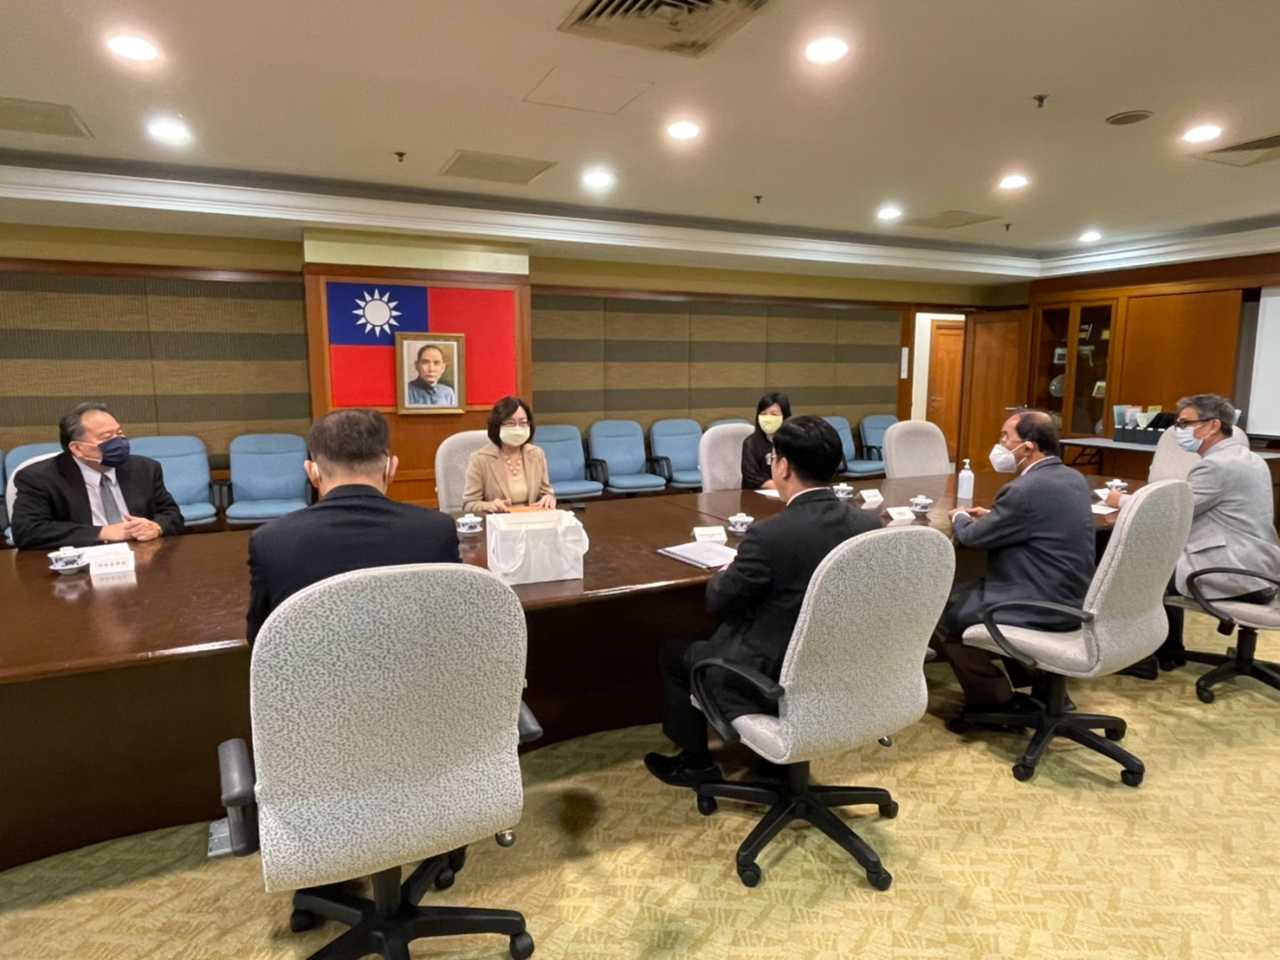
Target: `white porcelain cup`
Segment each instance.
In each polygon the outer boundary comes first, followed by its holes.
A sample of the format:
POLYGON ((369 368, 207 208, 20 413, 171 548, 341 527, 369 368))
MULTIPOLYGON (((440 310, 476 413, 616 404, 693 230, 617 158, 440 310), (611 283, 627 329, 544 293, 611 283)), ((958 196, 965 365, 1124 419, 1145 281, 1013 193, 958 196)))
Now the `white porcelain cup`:
POLYGON ((920 495, 912 498, 909 502, 912 509, 918 512, 923 512, 928 510, 933 504, 933 500, 923 495, 920 495))
POLYGON ((754 518, 744 513, 739 513, 729 518, 729 524, 731 529, 736 532, 743 532, 753 522, 754 518))
POLYGON ((1115 478, 1106 483, 1107 488, 1113 491, 1124 491, 1128 486, 1127 482, 1119 478, 1115 478))
POLYGON ((83 562, 83 550, 75 547, 64 547, 56 551, 48 554, 52 564, 57 567, 76 566, 83 562))
POLYGON ((457 525, 460 532, 467 533, 474 533, 479 531, 483 525, 483 521, 481 517, 473 514, 467 514, 457 519, 457 525))

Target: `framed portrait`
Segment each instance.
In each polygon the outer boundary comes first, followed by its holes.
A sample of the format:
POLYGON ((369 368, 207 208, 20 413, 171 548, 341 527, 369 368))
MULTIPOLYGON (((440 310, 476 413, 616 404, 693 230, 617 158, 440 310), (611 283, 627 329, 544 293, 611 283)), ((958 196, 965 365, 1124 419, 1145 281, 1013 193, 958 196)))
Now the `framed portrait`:
POLYGON ((1093 389, 1091 397, 1101 399, 1105 397, 1106 385, 1106 381, 1096 381, 1093 389))
POLYGON ((460 334, 396 332, 397 412, 403 414, 456 414, 465 412, 465 336, 460 334))

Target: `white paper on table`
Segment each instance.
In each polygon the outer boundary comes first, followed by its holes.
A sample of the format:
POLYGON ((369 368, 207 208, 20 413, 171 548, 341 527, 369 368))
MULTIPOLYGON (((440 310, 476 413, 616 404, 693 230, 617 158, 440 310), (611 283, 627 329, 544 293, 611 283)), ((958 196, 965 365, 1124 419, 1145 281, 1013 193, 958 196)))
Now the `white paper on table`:
POLYGON ((1117 512, 1118 508, 1099 503, 1099 504, 1092 504, 1092 513, 1100 515, 1106 515, 1117 512))
POLYGON ((889 516, 896 521, 914 521, 916 514, 908 507, 889 507, 888 512, 889 516))
POLYGON ((755 492, 761 495, 773 498, 780 498, 780 493, 775 489, 766 489, 762 488, 755 491, 755 492))

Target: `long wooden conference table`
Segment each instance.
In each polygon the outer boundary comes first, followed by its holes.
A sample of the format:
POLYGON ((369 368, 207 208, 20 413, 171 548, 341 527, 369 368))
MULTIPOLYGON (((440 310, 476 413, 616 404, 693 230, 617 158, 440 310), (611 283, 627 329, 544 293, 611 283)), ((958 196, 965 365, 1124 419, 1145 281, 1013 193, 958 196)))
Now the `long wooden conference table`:
MULTIPOLYGON (((45 553, 0 552, 0 869, 110 838, 221 816, 215 747, 226 738, 249 737, 249 650, 243 638, 249 586, 246 531, 195 534, 133 546, 138 567, 131 582, 102 586, 86 575, 60 576, 49 571, 45 553)), ((782 510, 783 503, 748 490, 589 502, 580 516, 590 539, 583 579, 517 586, 529 628, 526 699, 547 731, 541 745, 588 733, 660 720, 657 650, 670 639, 708 637, 717 623, 704 609, 704 584, 714 574, 657 554, 657 549, 690 541, 694 526, 720 525, 740 511, 761 520, 782 510)), ((936 502, 924 522, 949 534, 948 512, 955 504, 955 476, 855 483, 857 489, 879 488, 885 498, 878 515, 922 492, 936 502)), ((974 503, 988 506, 1007 477, 979 474, 974 503)), ((485 537, 462 538, 463 561, 485 566, 485 537)), ((959 578, 981 573, 982 553, 960 550, 959 578)), ((1096 517, 1100 538, 1115 524, 1113 515, 1096 517)), ((868 509, 859 498, 848 508, 868 509)))

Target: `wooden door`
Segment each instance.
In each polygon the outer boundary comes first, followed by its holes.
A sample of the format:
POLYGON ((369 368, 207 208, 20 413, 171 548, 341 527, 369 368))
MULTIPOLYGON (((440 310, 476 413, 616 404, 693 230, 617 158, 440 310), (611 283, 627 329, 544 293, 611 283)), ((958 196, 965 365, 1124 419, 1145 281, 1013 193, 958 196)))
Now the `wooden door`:
POLYGON ((934 320, 931 326, 926 419, 940 427, 946 439, 949 457, 955 461, 958 448, 961 417, 961 401, 964 360, 964 321, 950 321, 934 320))
POLYGON ((959 458, 970 458, 975 469, 989 469, 985 455, 999 436, 1000 428, 1012 408, 1023 406, 1027 399, 1031 327, 1029 310, 1024 309, 972 315, 968 322, 968 335, 965 339, 959 458))

